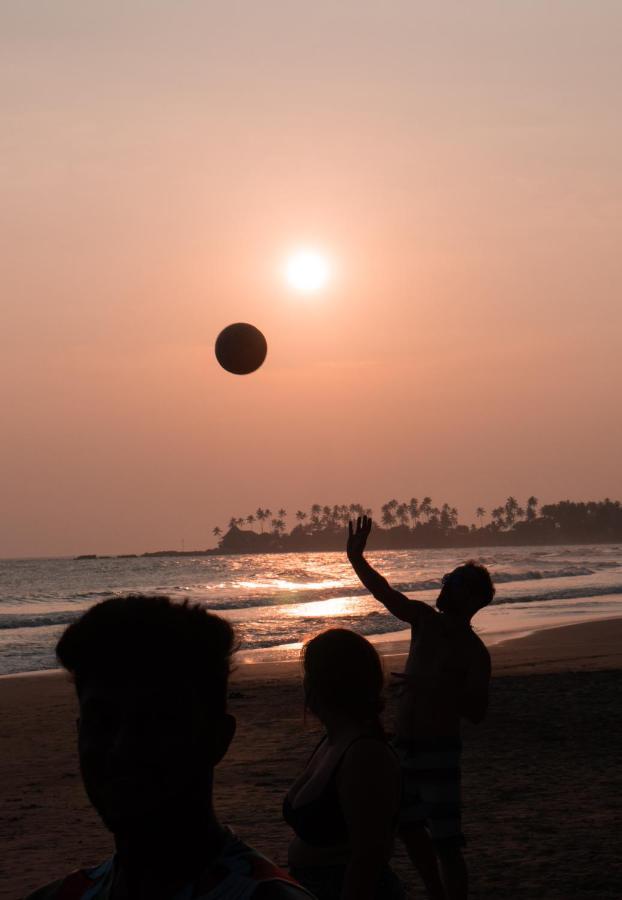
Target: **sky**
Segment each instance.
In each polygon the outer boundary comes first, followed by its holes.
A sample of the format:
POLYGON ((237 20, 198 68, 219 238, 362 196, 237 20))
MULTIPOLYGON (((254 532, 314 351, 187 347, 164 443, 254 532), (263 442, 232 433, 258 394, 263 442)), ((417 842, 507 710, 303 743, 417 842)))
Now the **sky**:
POLYGON ((386 500, 428 496, 458 507, 462 523, 511 496, 547 501, 622 497, 621 335, 622 317, 622 5, 616 0, 480 0, 436 3, 402 0, 216 2, 164 0, 5 0, 0 9, 0 187, 1 325, 0 332, 0 557, 98 554, 214 546, 212 529, 261 506, 293 512, 311 505, 360 502, 378 512, 386 500), (223 326, 238 321, 253 322, 268 338, 268 358, 259 372, 243 377, 228 374, 214 361, 213 342, 223 326), (283 264, 294 247, 319 247, 333 263, 333 279, 315 295, 300 295, 284 282, 283 264))

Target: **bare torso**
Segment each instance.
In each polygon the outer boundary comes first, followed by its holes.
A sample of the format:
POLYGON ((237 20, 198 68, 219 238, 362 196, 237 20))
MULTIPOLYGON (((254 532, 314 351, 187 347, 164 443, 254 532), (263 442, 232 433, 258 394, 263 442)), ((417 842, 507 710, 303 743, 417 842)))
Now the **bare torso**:
POLYGON ((464 699, 472 684, 478 692, 487 691, 490 667, 489 654, 480 638, 474 633, 469 623, 431 610, 412 629, 411 645, 404 673, 397 719, 397 736, 407 740, 446 736, 460 736, 460 719, 464 712, 464 699))

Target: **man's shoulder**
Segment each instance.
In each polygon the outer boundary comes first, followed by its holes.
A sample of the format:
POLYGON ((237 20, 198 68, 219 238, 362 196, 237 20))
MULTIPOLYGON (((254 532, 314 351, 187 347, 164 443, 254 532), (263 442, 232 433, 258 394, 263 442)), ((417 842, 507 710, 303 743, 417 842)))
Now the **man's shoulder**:
POLYGON ((438 628, 438 633, 442 633, 443 615, 434 607, 422 601, 414 600, 412 602, 419 614, 415 620, 411 623, 411 632, 413 638, 417 638, 430 632, 430 628, 438 628))

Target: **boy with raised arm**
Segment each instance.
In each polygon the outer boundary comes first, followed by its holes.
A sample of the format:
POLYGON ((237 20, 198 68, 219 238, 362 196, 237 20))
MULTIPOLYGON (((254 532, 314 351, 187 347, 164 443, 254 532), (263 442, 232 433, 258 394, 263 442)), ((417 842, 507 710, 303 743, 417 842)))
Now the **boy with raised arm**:
POLYGON ((411 859, 421 874, 431 900, 464 900, 467 896, 467 872, 461 850, 464 840, 461 830, 460 799, 460 719, 464 717, 475 723, 481 722, 486 714, 491 670, 489 653, 482 641, 472 630, 471 620, 477 611, 492 602, 495 591, 488 569, 470 561, 444 576, 435 609, 420 601, 410 599, 390 586, 386 579, 372 568, 363 556, 372 520, 365 516, 349 523, 348 558, 364 586, 397 618, 411 625, 411 641, 403 678, 403 689, 398 706, 395 746, 402 764, 403 798, 399 831, 411 859))

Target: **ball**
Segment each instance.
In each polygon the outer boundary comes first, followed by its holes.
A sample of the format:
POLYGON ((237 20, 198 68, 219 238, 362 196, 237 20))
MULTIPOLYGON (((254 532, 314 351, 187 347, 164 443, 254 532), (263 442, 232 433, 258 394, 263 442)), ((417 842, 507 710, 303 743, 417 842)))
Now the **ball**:
POLYGON ((221 331, 216 340, 215 347, 215 355, 220 365, 227 371, 233 374, 242 375, 254 372, 263 364, 267 354, 267 342, 261 331, 251 324, 243 323, 236 323, 228 326, 221 331))

